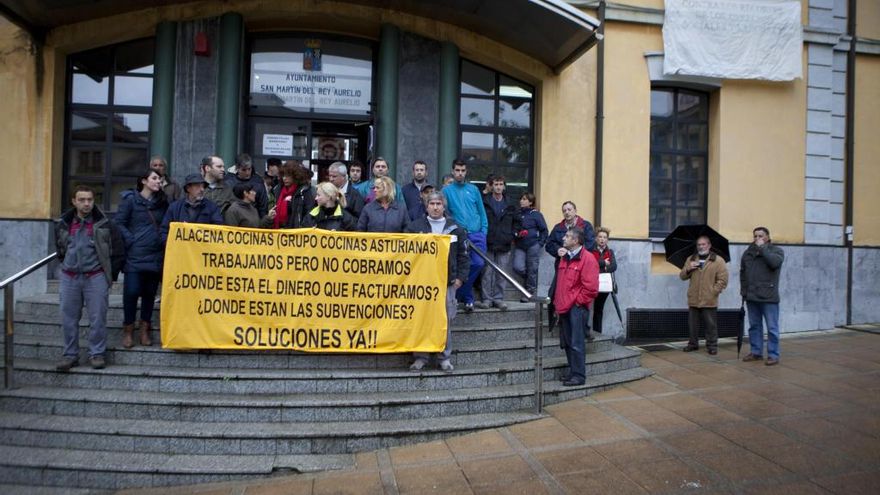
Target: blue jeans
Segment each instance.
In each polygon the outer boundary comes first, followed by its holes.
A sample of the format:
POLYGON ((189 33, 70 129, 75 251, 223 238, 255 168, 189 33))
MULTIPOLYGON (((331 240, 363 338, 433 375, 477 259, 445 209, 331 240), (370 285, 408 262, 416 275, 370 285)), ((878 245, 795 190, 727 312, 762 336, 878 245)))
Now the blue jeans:
MULTIPOLYGON (((447 360, 451 357, 451 325, 457 313, 455 294, 455 290, 453 285, 449 285, 447 290, 446 301, 447 331, 445 350, 437 354, 438 360, 440 362, 447 360)), ((431 356, 427 353, 413 353, 414 358, 417 360, 421 360, 427 363, 431 356)))
MULTIPOLYGON (((473 287, 474 283, 481 272, 485 264, 484 260, 472 250, 469 252, 470 260, 470 267, 468 279, 463 284, 456 292, 457 299, 466 304, 472 304, 475 299, 473 293, 473 287)), ((486 235, 481 232, 474 232, 467 235, 469 241, 483 252, 487 251, 486 239, 486 235)))
POLYGON ((540 259, 542 249, 539 244, 535 244, 525 250, 518 248, 514 249, 513 266, 514 271, 519 275, 524 278, 525 288, 534 296, 536 292, 540 259))
POLYGON ((103 356, 105 352, 107 331, 106 326, 109 286, 103 272, 89 276, 81 275, 71 276, 65 273, 60 274, 60 309, 64 342, 63 357, 79 359, 79 321, 82 315, 83 303, 86 308, 90 325, 89 338, 89 357, 103 356))
POLYGON ((123 303, 124 317, 123 324, 127 325, 134 323, 137 310, 137 302, 140 297, 141 301, 141 310, 140 319, 149 322, 151 321, 157 291, 162 275, 158 272, 143 271, 141 272, 126 272, 124 277, 123 296, 123 303))
POLYGON ((766 303, 747 301, 749 325, 749 337, 751 352, 754 356, 763 356, 763 327, 762 323, 766 321, 767 333, 767 358, 779 359, 779 303, 766 303))
POLYGON ((560 341, 565 350, 567 360, 570 370, 569 379, 583 382, 585 381, 585 330, 590 309, 576 305, 572 307, 568 313, 559 315, 562 329, 560 333, 560 341))

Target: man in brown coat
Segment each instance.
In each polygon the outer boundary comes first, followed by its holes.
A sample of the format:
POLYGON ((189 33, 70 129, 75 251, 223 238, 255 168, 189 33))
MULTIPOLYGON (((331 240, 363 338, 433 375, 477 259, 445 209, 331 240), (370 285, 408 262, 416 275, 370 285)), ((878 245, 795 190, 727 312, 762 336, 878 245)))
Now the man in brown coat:
POLYGON ((689 344, 682 350, 689 352, 698 350, 698 343, 699 321, 703 321, 705 332, 706 345, 709 355, 717 355, 717 315, 718 297, 728 284, 728 273, 725 261, 711 252, 711 244, 709 238, 702 235, 697 241, 697 253, 690 257, 686 262, 680 273, 680 279, 690 281, 687 295, 689 310, 689 344))

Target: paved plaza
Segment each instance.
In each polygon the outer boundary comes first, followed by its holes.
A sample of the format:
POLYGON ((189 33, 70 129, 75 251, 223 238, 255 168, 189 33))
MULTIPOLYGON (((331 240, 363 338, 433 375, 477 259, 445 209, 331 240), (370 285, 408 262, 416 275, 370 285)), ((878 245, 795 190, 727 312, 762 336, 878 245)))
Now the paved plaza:
POLYGON ((684 353, 676 346, 644 353, 641 364, 657 373, 652 377, 584 398, 547 407, 548 417, 526 423, 433 442, 358 454, 351 470, 273 477, 265 480, 121 492, 133 494, 267 495, 370 494, 646 494, 876 494, 880 485, 880 335, 878 326, 864 326, 864 331, 838 330, 783 336, 779 366, 740 362, 732 339, 722 339, 717 357, 704 352, 684 353))

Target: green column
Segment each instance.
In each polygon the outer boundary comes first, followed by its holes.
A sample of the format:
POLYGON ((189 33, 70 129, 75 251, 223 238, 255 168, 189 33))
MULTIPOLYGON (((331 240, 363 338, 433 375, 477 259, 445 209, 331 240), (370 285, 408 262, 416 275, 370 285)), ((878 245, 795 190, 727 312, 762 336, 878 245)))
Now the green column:
POLYGON ((459 92, 459 52, 457 46, 449 42, 444 42, 441 47, 440 64, 440 71, 438 145, 438 161, 437 168, 441 175, 451 169, 452 161, 458 156, 459 92))
POLYGON ((237 150, 238 140, 241 76, 243 53, 243 17, 237 13, 226 13, 220 17, 218 57, 219 66, 218 71, 217 94, 216 130, 215 139, 216 153, 228 164, 233 163, 237 150))
MULTIPOLYGON (((177 25, 173 22, 162 22, 157 25, 154 58, 154 71, 152 105, 152 110, 150 118, 150 152, 151 156, 159 155, 169 161, 172 153, 172 140, 176 52, 176 35, 177 25)), ((169 173, 174 164, 169 164, 169 173)))
POLYGON ((377 110, 377 151, 376 156, 381 156, 389 160, 389 176, 396 179, 397 161, 398 107, 399 38, 399 31, 396 26, 384 24, 381 29, 378 63, 378 87, 377 110))

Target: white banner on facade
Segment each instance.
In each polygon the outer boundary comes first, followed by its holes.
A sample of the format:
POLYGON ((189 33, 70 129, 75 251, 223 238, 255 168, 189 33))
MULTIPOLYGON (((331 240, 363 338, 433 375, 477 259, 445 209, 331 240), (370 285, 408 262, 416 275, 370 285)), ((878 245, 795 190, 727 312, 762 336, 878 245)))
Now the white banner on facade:
POLYGON ((802 77, 802 44, 801 5, 799 1, 783 0, 665 0, 665 18, 663 28, 664 50, 664 73, 668 75, 690 75, 732 79, 759 79, 775 81, 788 81, 802 77))

